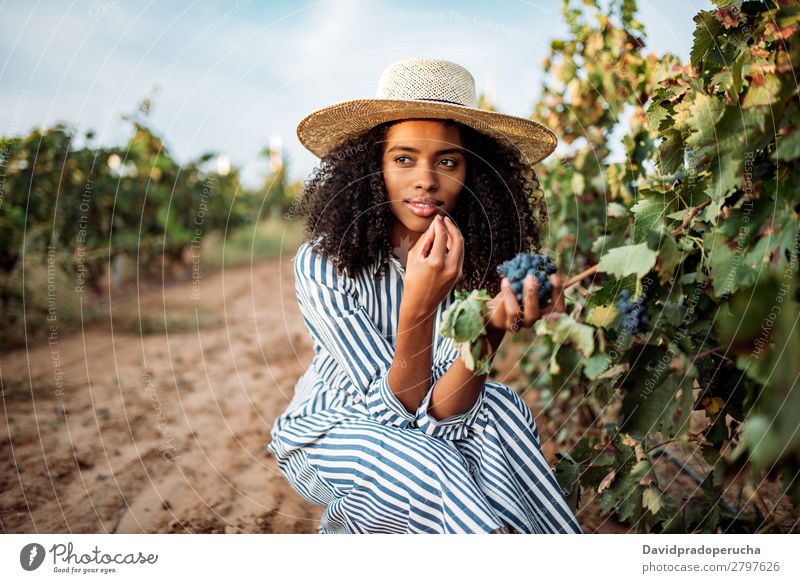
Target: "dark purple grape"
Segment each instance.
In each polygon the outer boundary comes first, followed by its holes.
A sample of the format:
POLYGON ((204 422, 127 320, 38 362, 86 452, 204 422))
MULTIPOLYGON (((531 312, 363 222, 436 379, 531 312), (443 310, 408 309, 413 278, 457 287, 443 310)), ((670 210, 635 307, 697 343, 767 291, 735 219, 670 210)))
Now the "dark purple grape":
POLYGON ((623 317, 622 322, 623 328, 634 334, 642 333, 647 331, 650 320, 646 295, 641 295, 630 301, 631 294, 630 290, 624 289, 619 294, 619 300, 615 303, 623 317))
POLYGON ((526 253, 518 253, 515 257, 499 265, 497 269, 500 274, 508 278, 511 283, 511 288, 521 306, 523 305, 524 278, 528 275, 534 275, 537 279, 539 287, 539 302, 542 307, 551 300, 552 286, 547 277, 556 272, 556 265, 554 261, 545 255, 526 253))

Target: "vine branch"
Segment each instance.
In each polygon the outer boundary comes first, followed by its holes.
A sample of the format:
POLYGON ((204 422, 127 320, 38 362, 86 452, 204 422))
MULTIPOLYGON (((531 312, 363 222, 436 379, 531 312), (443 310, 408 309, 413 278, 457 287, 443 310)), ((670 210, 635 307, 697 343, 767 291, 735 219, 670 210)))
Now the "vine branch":
MULTIPOLYGON (((687 228, 692 218, 705 208, 711 204, 712 200, 710 198, 697 206, 692 208, 687 214, 680 225, 672 231, 672 236, 675 237, 687 228)), ((598 270, 599 264, 595 264, 578 274, 568 279, 564 286, 565 290, 573 286, 585 278, 595 274, 598 270)))

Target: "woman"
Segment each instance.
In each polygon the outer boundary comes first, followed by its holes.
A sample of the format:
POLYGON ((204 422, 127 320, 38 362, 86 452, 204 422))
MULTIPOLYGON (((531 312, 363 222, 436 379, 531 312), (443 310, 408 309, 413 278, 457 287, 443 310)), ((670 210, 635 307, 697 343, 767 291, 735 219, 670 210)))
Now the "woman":
POLYGON ((487 332, 493 355, 507 332, 530 326, 543 315, 565 310, 559 277, 552 275, 554 305, 540 310, 535 277, 526 279, 524 306, 520 306, 505 277, 501 282, 495 267, 521 250, 537 249, 545 212, 530 166, 548 155, 556 145, 552 132, 534 122, 478 109, 473 76, 457 64, 434 59, 407 59, 389 66, 381 76, 377 98, 344 102, 313 112, 298 125, 299 140, 322 160, 298 203, 310 240, 301 245, 294 259, 297 300, 314 344, 315 356, 309 369, 297 384, 294 400, 274 424, 269 448, 292 487, 307 499, 326 508, 320 523, 320 533, 492 533, 582 532, 542 454, 534 415, 512 388, 466 369, 452 341, 439 336, 440 319, 459 289, 486 288, 492 295, 487 332))

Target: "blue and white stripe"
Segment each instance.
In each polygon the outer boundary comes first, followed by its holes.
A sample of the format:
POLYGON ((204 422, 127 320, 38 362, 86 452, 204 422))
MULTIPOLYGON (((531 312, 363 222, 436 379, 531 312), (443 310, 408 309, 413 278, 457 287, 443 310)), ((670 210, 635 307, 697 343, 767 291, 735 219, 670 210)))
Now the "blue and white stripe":
POLYGON ((452 292, 437 309, 433 340, 433 363, 430 389, 414 413, 407 411, 388 386, 388 372, 393 359, 404 271, 399 261, 390 255, 390 267, 382 276, 376 272, 381 260, 355 274, 338 274, 332 261, 307 242, 301 245, 294 259, 296 293, 302 316, 311 334, 315 355, 308 371, 298 382, 294 399, 273 425, 268 450, 274 454, 280 469, 295 490, 310 502, 327 507, 320 523, 320 533, 465 533, 488 532, 507 523, 522 533, 578 533, 582 531, 541 452, 535 420, 529 408, 514 390, 500 382, 486 381, 475 404, 468 411, 438 421, 426 413, 434 385, 459 355, 451 340, 438 335, 442 312, 455 300, 452 292))

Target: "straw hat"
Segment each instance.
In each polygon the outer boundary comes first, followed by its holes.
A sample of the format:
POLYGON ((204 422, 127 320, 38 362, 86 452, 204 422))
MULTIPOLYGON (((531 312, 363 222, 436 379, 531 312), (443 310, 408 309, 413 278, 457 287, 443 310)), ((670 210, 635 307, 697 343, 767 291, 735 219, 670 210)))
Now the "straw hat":
POLYGON ((383 71, 379 81, 376 97, 351 100, 334 104, 311 112, 298 123, 297 132, 300 142, 315 155, 321 158, 330 153, 345 140, 356 136, 384 122, 415 118, 451 119, 517 147, 526 163, 532 164, 541 161, 555 149, 557 139, 552 131, 539 123, 522 118, 479 109, 474 78, 465 68, 453 62, 428 58, 410 58, 393 63, 383 71))

